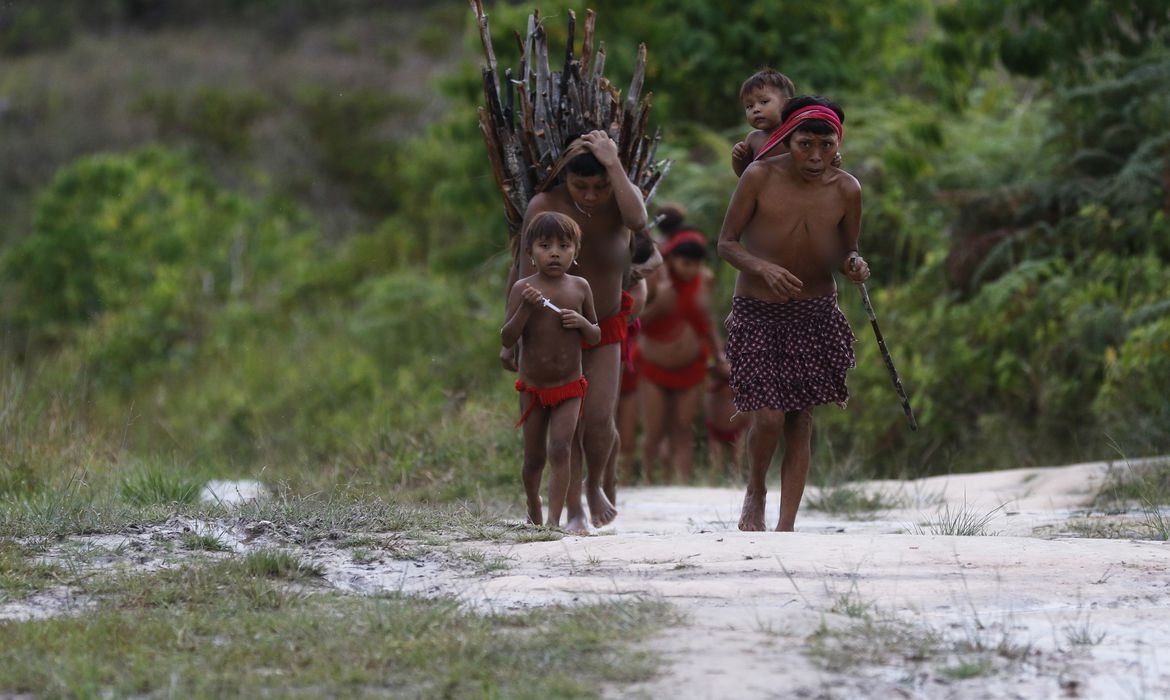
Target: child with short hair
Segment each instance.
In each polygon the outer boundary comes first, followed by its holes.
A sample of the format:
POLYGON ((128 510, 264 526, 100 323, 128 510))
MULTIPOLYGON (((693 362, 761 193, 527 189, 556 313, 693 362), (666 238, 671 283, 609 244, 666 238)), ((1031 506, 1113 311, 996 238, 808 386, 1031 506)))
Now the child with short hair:
MULTIPOLYGON (((737 176, 742 176, 743 172, 750 163, 764 157, 783 154, 788 151, 787 145, 775 137, 777 128, 782 124, 781 115, 789 101, 795 94, 795 83, 787 76, 770 68, 763 68, 752 75, 741 84, 739 95, 749 123, 753 128, 742 141, 735 144, 732 150, 732 168, 737 176)), ((838 152, 831 164, 835 167, 840 167, 841 157, 838 152)))
POLYGON ((542 212, 533 217, 524 231, 524 246, 537 273, 516 281, 509 292, 501 341, 505 349, 519 343, 518 378, 515 385, 524 407, 517 425, 523 425, 524 455, 522 478, 526 496, 529 523, 558 528, 569 484, 571 447, 587 386, 582 367, 582 342, 597 343, 601 336, 589 283, 584 278, 567 273, 580 248, 581 230, 571 218, 556 212, 542 212), (550 464, 548 516, 544 520, 540 495, 541 476, 547 460, 550 464))
POLYGON ((720 234, 718 254, 739 271, 727 322, 727 349, 737 410, 752 413, 747 442, 750 471, 738 529, 746 531, 764 530, 765 478, 782 434, 784 439, 778 531, 792 531, 809 469, 813 408, 820 404, 847 402, 846 373, 854 366, 853 333, 838 305, 834 270, 858 284, 869 278, 870 269, 858 251, 862 209, 860 184, 852 175, 831 165, 842 139, 844 112, 825 98, 801 97, 788 101, 778 133, 781 141, 790 147, 787 154, 753 162, 746 168, 733 194, 720 234))

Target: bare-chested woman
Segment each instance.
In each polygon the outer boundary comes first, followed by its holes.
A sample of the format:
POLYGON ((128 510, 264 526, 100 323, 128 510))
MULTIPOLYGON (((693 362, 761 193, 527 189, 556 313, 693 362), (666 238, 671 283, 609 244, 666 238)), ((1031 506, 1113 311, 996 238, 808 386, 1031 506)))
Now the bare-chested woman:
POLYGON ((706 240, 698 230, 679 230, 661 248, 665 263, 649 280, 652 291, 642 315, 643 325, 638 344, 639 396, 643 411, 644 430, 643 477, 652 483, 664 455, 663 481, 689 483, 693 476, 694 450, 693 428, 700 404, 710 356, 727 372, 721 339, 716 331, 711 311, 710 294, 713 275, 704 263, 707 256, 706 240))
POLYGON ((748 441, 750 472, 738 528, 753 532, 765 529, 765 478, 782 431, 785 443, 781 472, 780 514, 776 530, 792 531, 809 469, 813 406, 834 402, 843 405, 849 396, 844 377, 854 364, 853 334, 837 303, 835 269, 857 283, 869 278, 869 267, 858 252, 861 215, 861 190, 857 179, 830 164, 841 146, 843 111, 824 98, 799 97, 787 102, 778 136, 789 148, 789 153, 752 162, 743 173, 726 213, 717 250, 738 272, 728 329, 727 349, 737 410, 752 413, 748 441))

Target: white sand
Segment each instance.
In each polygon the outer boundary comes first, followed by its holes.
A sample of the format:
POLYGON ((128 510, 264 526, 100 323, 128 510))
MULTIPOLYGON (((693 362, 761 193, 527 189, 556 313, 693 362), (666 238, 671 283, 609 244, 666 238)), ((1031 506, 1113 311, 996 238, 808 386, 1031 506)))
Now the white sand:
MULTIPOLYGON (((686 615, 684 627, 668 629, 650 643, 669 663, 659 679, 642 687, 614 689, 613 697, 747 698, 802 697, 855 698, 920 697, 927 698, 1170 697, 1170 543, 1146 540, 1086 539, 1069 535, 1070 516, 1083 520, 1088 499, 1100 484, 1108 466, 1099 463, 1057 468, 1019 470, 864 485, 908 505, 871 521, 851 521, 807 510, 797 520, 797 533, 741 533, 736 528, 743 492, 737 489, 683 488, 624 489, 618 493, 619 520, 594 536, 510 546, 470 543, 489 557, 507 557, 507 571, 439 586, 477 606, 503 609, 564 602, 643 596, 662 597, 686 615), (823 656, 803 654, 821 625, 855 631, 842 635, 870 653, 891 650, 875 664, 817 664, 823 656), (989 516, 986 536, 921 535, 941 513, 989 516), (905 660, 912 643, 895 643, 876 629, 905 631, 910 639, 936 639, 924 660, 905 660), (974 678, 955 680, 963 665, 982 669, 974 678)), ((776 523, 777 493, 769 494, 768 523, 776 523)))
MULTIPOLYGON (((685 618, 647 643, 666 660, 659 678, 642 686, 610 688, 612 698, 1170 698, 1170 543, 1153 540, 1078 538, 1077 522, 1142 522, 1143 512, 1108 516, 1087 512, 1087 504, 1111 467, 1098 463, 1055 468, 1024 469, 899 482, 870 482, 858 486, 900 507, 867 521, 827 515, 808 508, 818 494, 810 488, 795 533, 741 533, 737 529, 742 489, 648 488, 619 490, 617 522, 593 536, 520 544, 463 540, 451 546, 452 557, 354 562, 353 551, 324 540, 293 551, 322 567, 333 587, 361 593, 393 591, 460 597, 471 607, 501 611, 553 604, 655 598, 671 603, 685 618), (983 536, 944 536, 930 523, 960 515, 986 520, 983 536), (505 562, 503 567, 473 566, 468 561, 505 562)), ((290 544, 268 523, 233 520, 210 523, 178 520, 123 535, 71 539, 70 547, 100 547, 112 554, 97 564, 142 569, 174 565, 175 551, 162 545, 192 531, 213 533, 236 551, 290 544)), ((51 614, 82 614, 91 602, 56 590, 0 606, 0 618, 32 619, 51 614)), ((766 521, 775 525, 778 493, 770 493, 766 521)))

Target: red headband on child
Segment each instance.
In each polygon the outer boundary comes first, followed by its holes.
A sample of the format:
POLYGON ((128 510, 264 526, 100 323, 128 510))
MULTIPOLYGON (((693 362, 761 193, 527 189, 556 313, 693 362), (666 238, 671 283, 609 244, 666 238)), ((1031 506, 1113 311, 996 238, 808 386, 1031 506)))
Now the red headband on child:
POLYGON ((700 232, 693 230, 682 230, 663 244, 661 253, 664 257, 667 256, 680 246, 688 242, 697 243, 705 248, 707 243, 706 239, 700 232))
POLYGON ((834 129, 840 141, 843 137, 843 127, 839 117, 832 109, 818 105, 811 105, 799 109, 794 112, 771 134, 766 142, 761 148, 755 160, 759 160, 763 156, 778 143, 782 141, 795 131, 802 122, 813 120, 827 121, 834 129))

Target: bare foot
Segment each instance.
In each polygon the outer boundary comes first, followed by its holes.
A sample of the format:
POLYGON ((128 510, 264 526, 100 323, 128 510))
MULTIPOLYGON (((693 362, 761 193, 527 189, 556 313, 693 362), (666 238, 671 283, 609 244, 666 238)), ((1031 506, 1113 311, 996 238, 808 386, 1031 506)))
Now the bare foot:
POLYGON ((765 531, 764 513, 766 493, 755 494, 749 491, 745 495, 741 512, 741 516, 738 527, 742 531, 765 531))
POLYGON ((528 499, 527 505, 528 517, 528 523, 540 526, 544 521, 543 515, 542 500, 538 495, 537 497, 528 499))
POLYGON ((566 523, 563 529, 567 534, 586 536, 591 535, 591 530, 583 515, 574 518, 570 518, 566 523))
POLYGON ((613 521, 619 513, 600 487, 590 487, 586 485, 585 490, 592 523, 594 527, 602 527, 613 521))

